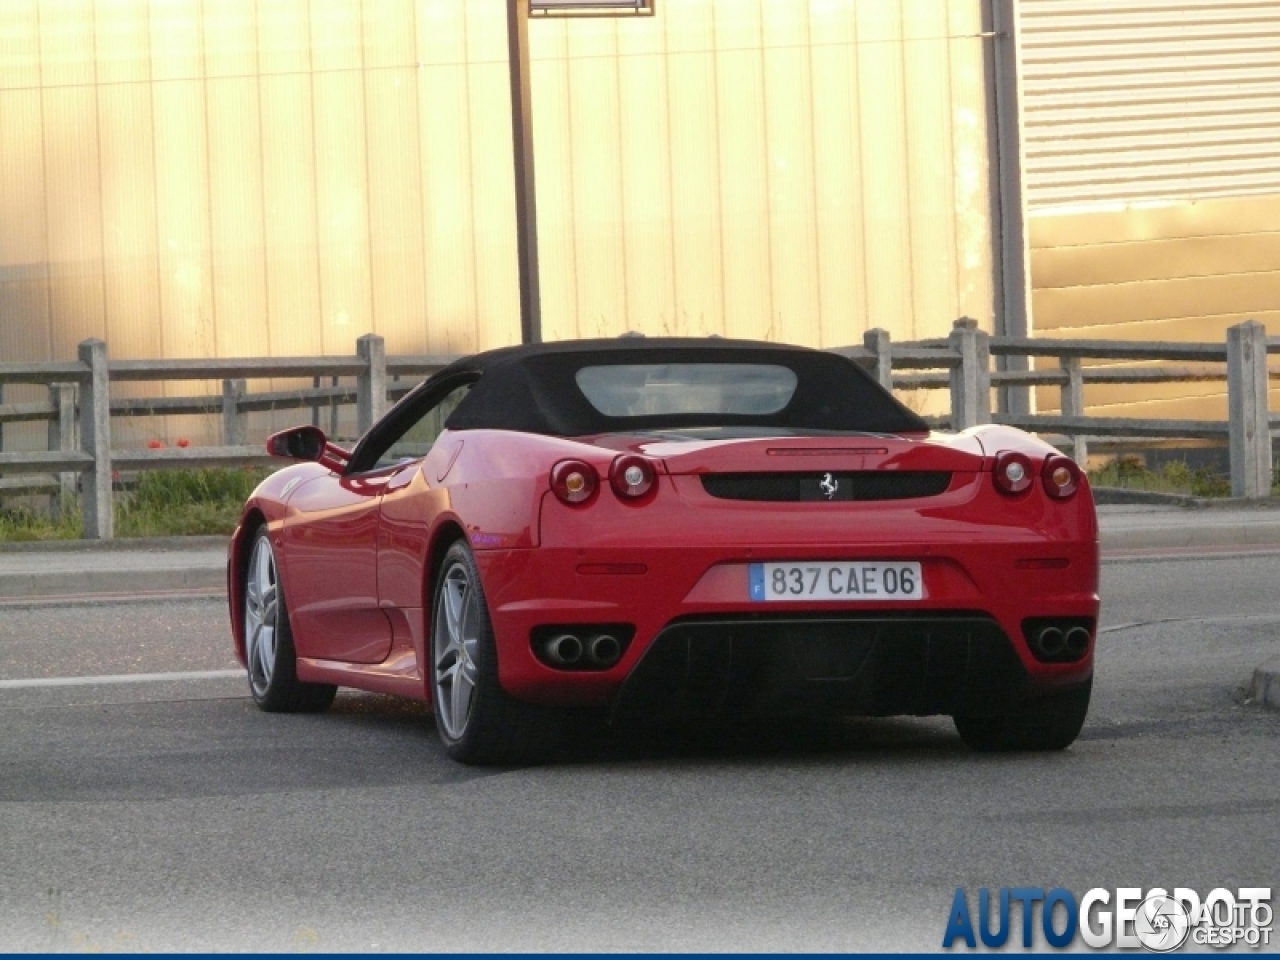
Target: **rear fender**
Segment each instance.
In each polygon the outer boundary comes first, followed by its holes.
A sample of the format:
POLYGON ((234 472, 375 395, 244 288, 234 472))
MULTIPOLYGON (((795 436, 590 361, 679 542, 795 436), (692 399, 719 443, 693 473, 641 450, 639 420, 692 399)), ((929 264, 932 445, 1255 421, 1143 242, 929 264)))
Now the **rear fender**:
POLYGON ((1016 428, 993 424, 988 424, 969 429, 959 436, 971 437, 979 443, 986 457, 991 458, 1002 452, 1019 452, 1035 460, 1042 460, 1046 457, 1060 453, 1056 448, 1037 437, 1016 428))
POLYGON ((539 546, 538 522, 543 495, 550 490, 549 478, 552 467, 561 460, 576 459, 589 462, 605 480, 614 454, 577 441, 506 431, 476 430, 467 432, 465 443, 448 472, 447 485, 449 508, 454 515, 466 521, 462 524, 471 548, 476 551, 519 549, 539 546))

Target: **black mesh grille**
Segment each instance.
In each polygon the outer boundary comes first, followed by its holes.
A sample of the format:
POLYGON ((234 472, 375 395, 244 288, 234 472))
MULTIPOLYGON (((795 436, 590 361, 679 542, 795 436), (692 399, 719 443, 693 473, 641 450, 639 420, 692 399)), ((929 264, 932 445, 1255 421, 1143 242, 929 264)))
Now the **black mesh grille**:
POLYGON ((667 626, 655 639, 627 679, 614 705, 615 717, 672 718, 683 716, 736 718, 791 714, 929 715, 936 714, 983 714, 999 711, 1026 693, 1028 677, 1008 637, 993 619, 981 615, 921 614, 916 615, 770 616, 678 620, 667 626))
POLYGON ((752 473, 708 474, 701 477, 704 489, 711 496, 723 499, 754 501, 859 501, 914 499, 939 495, 949 487, 951 472, 863 471, 854 472, 752 473))

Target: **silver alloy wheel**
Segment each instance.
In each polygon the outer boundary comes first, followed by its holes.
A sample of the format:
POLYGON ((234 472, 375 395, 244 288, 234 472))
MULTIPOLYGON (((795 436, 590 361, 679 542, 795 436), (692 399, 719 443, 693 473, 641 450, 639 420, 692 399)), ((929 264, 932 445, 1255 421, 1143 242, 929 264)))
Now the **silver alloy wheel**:
POLYGON ((434 694, 438 708, 437 714, 448 738, 458 741, 465 733, 475 698, 478 672, 475 658, 479 647, 477 605, 478 599, 466 567, 456 562, 446 571, 442 583, 433 634, 434 694))
POLYGON ((251 687, 255 697, 260 699, 265 696, 271 683, 276 663, 278 643, 279 594, 274 556, 268 537, 262 536, 255 544, 246 579, 244 630, 246 659, 251 687))

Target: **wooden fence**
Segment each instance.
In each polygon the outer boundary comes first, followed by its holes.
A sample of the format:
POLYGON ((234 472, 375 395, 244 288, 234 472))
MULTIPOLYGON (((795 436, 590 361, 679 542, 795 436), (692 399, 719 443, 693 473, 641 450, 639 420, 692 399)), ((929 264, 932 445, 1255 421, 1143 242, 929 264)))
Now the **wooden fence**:
MULTIPOLYGON (((885 330, 867 331, 862 345, 836 349, 870 370, 884 386, 898 390, 944 389, 950 394, 950 415, 931 419, 932 425, 960 430, 991 421, 1068 439, 1077 461, 1084 462, 1090 437, 1204 439, 1228 442, 1233 495, 1247 499, 1268 496, 1272 482, 1271 434, 1280 424, 1268 411, 1269 375, 1267 353, 1280 353, 1280 340, 1269 342, 1263 325, 1253 320, 1231 328, 1225 343, 1130 343, 1110 341, 991 338, 970 319, 960 319, 946 340, 894 344, 885 330), (1227 381, 1230 416, 1228 421, 1084 417, 1083 390, 1087 383, 1151 383, 1207 380, 1227 381), (1061 415, 1038 415, 991 411, 992 389, 1026 392, 1035 386, 1061 388, 1061 415), (1169 365, 1149 368, 1086 367, 1084 360, 1159 361, 1169 365), (1053 358, 1058 368, 1028 370, 1030 358, 1053 358), (992 357, 1010 357, 1005 369, 992 371, 992 357)), ((0 404, 0 423, 48 421, 49 442, 47 451, 0 453, 0 492, 47 490, 80 496, 84 536, 101 540, 112 537, 112 472, 267 463, 270 459, 260 445, 246 444, 245 415, 258 410, 319 408, 355 403, 357 431, 362 434, 411 383, 397 380, 429 375, 457 358, 449 356, 387 356, 381 336, 359 337, 355 357, 110 361, 102 340, 83 341, 76 362, 0 363, 0 383, 46 384, 50 396, 44 402, 0 404), (218 413, 222 423, 222 446, 149 449, 111 449, 112 417, 218 413), (112 382, 222 380, 221 395, 133 399, 111 398, 112 382), (245 389, 248 379, 312 378, 311 389, 250 393, 245 389), (354 379, 354 386, 341 386, 339 378, 354 379)))

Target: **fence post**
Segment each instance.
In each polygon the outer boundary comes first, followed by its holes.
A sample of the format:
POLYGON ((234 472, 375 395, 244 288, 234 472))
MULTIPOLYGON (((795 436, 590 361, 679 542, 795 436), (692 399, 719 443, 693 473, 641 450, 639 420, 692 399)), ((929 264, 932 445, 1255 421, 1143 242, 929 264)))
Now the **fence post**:
POLYGON ((224 379, 222 383, 222 438, 224 446, 238 446, 246 443, 246 434, 244 417, 239 408, 239 404, 246 391, 247 383, 245 379, 224 379))
MULTIPOLYGON (((1068 375, 1068 382, 1062 386, 1060 404, 1063 417, 1084 417, 1084 387, 1082 363, 1080 357, 1064 357, 1061 362, 1062 370, 1068 375)), ((1085 468, 1088 455, 1088 439, 1082 435, 1075 435, 1071 437, 1073 448, 1073 458, 1081 468, 1085 468)))
POLYGON ((1272 482, 1272 464, 1268 400, 1267 340, 1266 328, 1261 323, 1251 320, 1227 329, 1230 460, 1233 497, 1256 498, 1269 496, 1272 482))
POLYGON ((989 335, 978 328, 977 321, 966 316, 955 321, 949 340, 950 347, 960 355, 960 365, 950 369, 951 411, 951 429, 959 431, 991 421, 989 335))
MULTIPOLYGON (((55 412, 48 422, 48 447, 49 451, 70 452, 77 449, 76 434, 76 412, 75 385, 66 383, 49 384, 49 400, 55 412)), ((59 491, 53 496, 52 511, 55 517, 61 518, 67 506, 76 493, 77 474, 68 472, 58 473, 59 491)))
POLYGON ((357 354, 366 364, 366 369, 357 377, 357 431, 362 436, 383 415, 386 406, 387 386, 385 343, 383 337, 373 334, 367 334, 357 339, 357 354))
POLYGON ((891 341, 889 332, 880 328, 874 328, 864 332, 863 342, 866 349, 873 353, 875 360, 874 374, 879 383, 887 390, 892 391, 893 387, 891 341))
POLYGON ((91 339, 80 343, 78 350, 79 361, 89 367, 90 376, 81 389, 80 418, 80 439, 82 449, 94 459, 90 472, 83 475, 81 507, 82 515, 82 536, 88 539, 109 539, 113 537, 110 391, 106 343, 97 339, 91 339))

